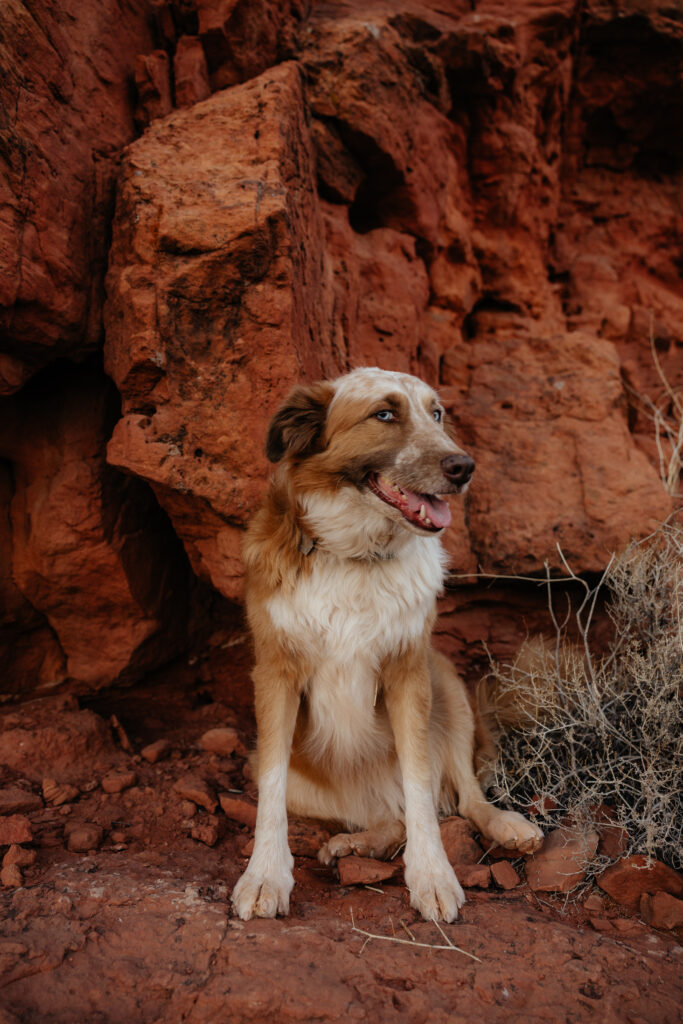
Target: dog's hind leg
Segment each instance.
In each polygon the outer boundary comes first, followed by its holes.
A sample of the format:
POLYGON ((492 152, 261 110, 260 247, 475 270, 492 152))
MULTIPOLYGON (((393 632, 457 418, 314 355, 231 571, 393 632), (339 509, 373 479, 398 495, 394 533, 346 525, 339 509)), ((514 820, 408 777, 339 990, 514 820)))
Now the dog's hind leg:
POLYGON ((486 799, 474 771, 475 720, 463 684, 450 663, 443 655, 432 651, 430 663, 435 694, 435 704, 440 710, 440 720, 433 722, 434 743, 441 749, 443 780, 442 791, 457 794, 457 810, 460 815, 470 820, 484 836, 509 849, 516 849, 523 853, 530 853, 540 848, 544 837, 541 829, 517 812, 500 809, 486 799))

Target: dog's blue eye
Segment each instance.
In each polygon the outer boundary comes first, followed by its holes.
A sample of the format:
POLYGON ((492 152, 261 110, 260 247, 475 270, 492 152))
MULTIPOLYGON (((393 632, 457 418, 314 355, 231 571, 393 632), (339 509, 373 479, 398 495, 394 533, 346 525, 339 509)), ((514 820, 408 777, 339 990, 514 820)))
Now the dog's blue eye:
POLYGON ((436 408, 433 412, 433 417, 435 421, 440 423, 442 421, 442 417, 443 415, 441 410, 436 408))
POLYGON ((389 422, 395 419, 394 414, 391 410, 383 409, 374 414, 376 418, 383 422, 389 422))

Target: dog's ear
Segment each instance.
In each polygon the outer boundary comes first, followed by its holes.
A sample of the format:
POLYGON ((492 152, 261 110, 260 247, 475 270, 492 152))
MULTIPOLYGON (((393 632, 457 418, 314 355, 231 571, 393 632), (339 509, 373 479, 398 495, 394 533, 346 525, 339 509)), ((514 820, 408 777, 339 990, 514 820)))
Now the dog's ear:
POLYGON ((334 393, 334 387, 326 381, 312 385, 296 387, 291 393, 272 419, 268 431, 265 450, 269 461, 277 463, 287 454, 303 457, 312 454, 317 450, 324 427, 328 408, 334 393))

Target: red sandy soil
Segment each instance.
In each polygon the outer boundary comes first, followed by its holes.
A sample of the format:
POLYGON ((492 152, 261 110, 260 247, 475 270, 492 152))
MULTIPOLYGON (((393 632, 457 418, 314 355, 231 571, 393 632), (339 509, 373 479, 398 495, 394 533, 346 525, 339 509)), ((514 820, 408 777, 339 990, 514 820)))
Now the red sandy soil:
POLYGON ((25 729, 19 767, 3 769, 0 782, 37 790, 51 763, 59 780, 75 783, 81 795, 64 806, 29 812, 38 860, 24 871, 24 887, 3 889, 0 934, 0 1024, 39 1021, 43 1024, 262 1021, 401 1021, 436 1024, 483 1020, 675 1022, 679 1019, 682 948, 670 933, 654 931, 604 898, 598 917, 580 905, 533 894, 524 882, 510 891, 470 889, 459 921, 442 929, 417 919, 400 878, 372 887, 340 887, 334 872, 310 857, 297 856, 291 914, 284 920, 239 921, 230 914, 229 894, 246 861, 242 853, 252 831, 219 811, 193 810, 173 788, 187 774, 202 776, 216 793, 239 790, 234 796, 253 805, 256 794, 243 756, 222 757, 204 751, 197 742, 208 728, 234 725, 247 745, 253 741, 248 644, 240 637, 235 645, 209 648, 206 658, 162 672, 137 688, 89 698, 86 706, 107 722, 114 713, 130 739, 133 753, 71 698, 48 698, 4 713, 4 732, 25 729), (95 823, 105 831, 100 848, 82 853, 68 852, 64 836, 76 823, 95 823), (138 783, 119 794, 105 794, 99 783, 110 769, 135 771, 138 783), (171 741, 170 756, 149 765, 137 751, 160 737, 171 741), (189 836, 198 825, 219 838, 212 847, 189 836), (353 929, 352 915, 358 929, 401 939, 401 943, 370 939, 353 929), (450 941, 478 960, 456 950, 432 948, 450 941), (79 721, 88 741, 78 744, 79 721))

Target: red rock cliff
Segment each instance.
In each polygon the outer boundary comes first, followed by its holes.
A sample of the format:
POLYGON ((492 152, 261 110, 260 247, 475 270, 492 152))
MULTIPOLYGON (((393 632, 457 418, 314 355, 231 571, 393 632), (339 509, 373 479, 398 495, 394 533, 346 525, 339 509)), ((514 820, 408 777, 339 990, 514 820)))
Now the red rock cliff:
MULTIPOLYGON (((671 4, 641 2, 334 2, 309 5, 295 0, 182 0, 88 5, 17 0, 2 10, 3 101, 0 224, 0 368, 4 393, 0 445, 2 643, 6 649, 5 695, 69 681, 83 687, 134 678, 187 643, 186 620, 199 590, 240 599, 239 535, 269 476, 262 446, 267 419, 291 384, 368 363, 416 372, 441 389, 464 443, 477 459, 477 478, 448 538, 455 571, 527 575, 561 565, 557 544, 576 571, 594 573, 633 535, 645 534, 671 510, 647 401, 671 415, 657 363, 673 387, 683 382, 680 233, 683 22, 671 4)), ((463 664, 482 656, 482 641, 505 654, 542 621, 543 598, 532 584, 479 585, 471 578, 455 585, 444 602, 442 639, 463 664)))

